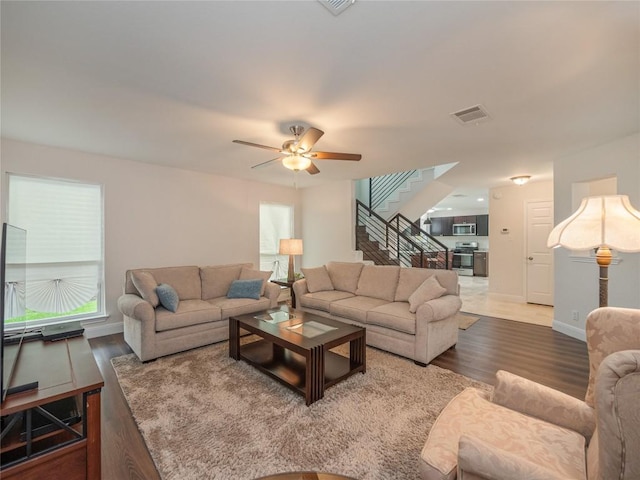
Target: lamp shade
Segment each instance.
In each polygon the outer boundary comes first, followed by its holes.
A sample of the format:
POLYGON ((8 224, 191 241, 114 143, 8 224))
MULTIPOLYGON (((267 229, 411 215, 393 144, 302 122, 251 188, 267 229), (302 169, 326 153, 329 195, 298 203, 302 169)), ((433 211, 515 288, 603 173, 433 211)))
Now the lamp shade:
POLYGON ((303 243, 302 239, 280 239, 279 248, 279 254, 284 255, 303 255, 303 243))
POLYGON ((573 250, 587 250, 596 248, 604 245, 622 252, 640 252, 640 213, 630 203, 627 195, 611 195, 609 196, 597 196, 584 198, 579 208, 568 218, 560 223, 550 232, 547 242, 547 247, 554 247, 561 246, 573 250))

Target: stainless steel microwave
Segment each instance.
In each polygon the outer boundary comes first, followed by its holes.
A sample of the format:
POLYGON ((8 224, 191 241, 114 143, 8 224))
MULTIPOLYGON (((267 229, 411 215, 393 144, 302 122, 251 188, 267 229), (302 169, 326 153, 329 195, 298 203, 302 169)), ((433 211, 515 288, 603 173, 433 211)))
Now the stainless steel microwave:
POLYGON ((476 235, 476 223, 467 223, 465 224, 453 224, 452 231, 453 235, 465 235, 467 236, 472 235, 476 235))

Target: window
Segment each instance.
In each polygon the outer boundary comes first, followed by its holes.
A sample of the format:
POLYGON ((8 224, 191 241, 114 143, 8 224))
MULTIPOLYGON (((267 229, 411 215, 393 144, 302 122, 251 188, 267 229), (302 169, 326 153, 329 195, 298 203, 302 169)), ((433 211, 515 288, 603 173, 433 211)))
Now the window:
POLYGON ((288 262, 288 255, 278 255, 279 247, 279 240, 285 238, 293 238, 293 207, 288 205, 260 203, 260 270, 273 270, 272 279, 276 279, 286 277, 288 262))
POLYGON ((10 174, 9 179, 8 223, 27 230, 26 279, 26 321, 28 325, 51 323, 72 319, 85 319, 103 314, 103 207, 101 186, 62 180, 10 174))

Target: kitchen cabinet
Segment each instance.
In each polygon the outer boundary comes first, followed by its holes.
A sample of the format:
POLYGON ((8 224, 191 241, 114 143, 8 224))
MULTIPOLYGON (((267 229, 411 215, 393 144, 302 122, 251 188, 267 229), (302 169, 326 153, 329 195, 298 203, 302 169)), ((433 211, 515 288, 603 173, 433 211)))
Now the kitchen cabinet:
POLYGON ((468 215, 470 216, 457 216, 453 217, 453 224, 472 224, 476 223, 476 216, 472 215, 468 215))
POLYGON ((488 277, 488 252, 484 251, 476 251, 473 255, 473 275, 477 276, 488 277))
POLYGON ((431 236, 452 236, 453 217, 437 217, 430 220, 432 221, 431 228, 431 236))
POLYGON ((489 215, 485 214, 486 215, 477 215, 446 217, 441 217, 431 218, 430 234, 433 236, 453 236, 453 224, 476 224, 476 236, 489 236, 489 215))
POLYGON ((489 236, 489 215, 477 215, 476 218, 476 236, 489 236))

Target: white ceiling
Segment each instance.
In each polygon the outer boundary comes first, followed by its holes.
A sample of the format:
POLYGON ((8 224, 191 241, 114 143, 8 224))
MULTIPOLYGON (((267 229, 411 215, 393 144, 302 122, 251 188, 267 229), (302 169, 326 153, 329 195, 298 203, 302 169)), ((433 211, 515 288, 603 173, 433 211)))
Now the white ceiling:
POLYGON ((452 162, 461 163, 440 179, 474 202, 491 187, 508 184, 511 176, 530 173, 532 181, 551 179, 553 160, 640 130, 640 2, 442 2, 358 1, 337 17, 315 1, 281 2, 13 2, 1 1, 1 131, 3 137, 223 175, 292 186, 294 173, 277 164, 255 171, 249 167, 275 157, 272 152, 231 143, 234 138, 278 147, 290 137, 288 126, 299 121, 326 131, 315 150, 362 153, 362 162, 317 161, 321 175, 298 174, 297 186, 305 187, 339 179, 355 179, 452 162), (449 113, 481 103, 491 115, 491 121, 462 127, 449 113))

